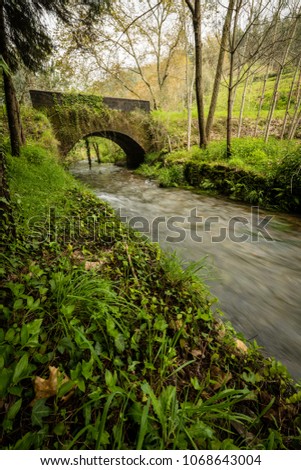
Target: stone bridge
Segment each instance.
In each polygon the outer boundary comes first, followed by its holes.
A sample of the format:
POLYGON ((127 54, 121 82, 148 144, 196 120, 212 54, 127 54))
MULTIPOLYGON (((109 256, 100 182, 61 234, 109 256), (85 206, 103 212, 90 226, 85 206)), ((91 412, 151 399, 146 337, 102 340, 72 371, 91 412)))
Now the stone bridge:
POLYGON ((31 101, 34 107, 44 112, 50 120, 59 144, 61 154, 65 156, 81 138, 92 136, 97 136, 109 139, 119 145, 126 154, 128 168, 136 168, 144 161, 145 153, 155 149, 152 141, 150 129, 150 103, 146 101, 105 97, 101 98, 93 95, 75 95, 44 91, 30 90, 31 101))

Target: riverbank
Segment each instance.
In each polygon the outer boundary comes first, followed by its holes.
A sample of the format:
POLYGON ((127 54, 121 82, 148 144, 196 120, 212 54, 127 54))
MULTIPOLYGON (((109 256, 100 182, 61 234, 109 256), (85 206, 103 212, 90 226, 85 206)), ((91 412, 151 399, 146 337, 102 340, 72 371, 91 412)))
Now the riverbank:
POLYGON ((158 247, 124 225, 107 204, 99 200, 63 170, 52 155, 43 154, 38 160, 29 150, 21 159, 9 159, 10 183, 15 209, 18 238, 1 257, 1 342, 0 397, 2 420, 1 448, 17 449, 255 449, 300 448, 300 391, 283 365, 273 359, 264 358, 255 343, 248 343, 229 326, 213 316, 211 308, 213 300, 207 288, 194 273, 198 266, 183 271, 176 259, 168 257, 158 247))
POLYGON ((230 158, 226 158, 226 144, 222 141, 210 142, 206 151, 195 146, 188 151, 183 149, 164 154, 151 154, 146 159, 146 163, 137 169, 137 173, 147 177, 155 178, 161 186, 166 187, 179 186, 193 189, 197 191, 223 195, 233 200, 244 202, 273 210, 295 213, 301 213, 301 169, 300 165, 301 151, 300 141, 281 141, 272 139, 266 144, 263 139, 246 138, 233 140, 232 154, 230 158))

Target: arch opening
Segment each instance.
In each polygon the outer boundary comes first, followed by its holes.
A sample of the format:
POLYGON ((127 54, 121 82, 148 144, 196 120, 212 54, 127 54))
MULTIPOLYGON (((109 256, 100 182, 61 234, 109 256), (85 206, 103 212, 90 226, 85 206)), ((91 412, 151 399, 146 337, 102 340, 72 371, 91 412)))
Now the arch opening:
POLYGON ((134 139, 127 135, 119 132, 108 130, 103 131, 97 131, 84 135, 70 148, 68 152, 74 148, 77 143, 87 138, 94 137, 98 137, 110 140, 116 144, 121 148, 125 155, 126 159, 126 164, 127 168, 131 169, 135 169, 144 161, 145 155, 145 151, 134 139))
POLYGON ((145 156, 145 152, 143 148, 133 139, 127 135, 119 132, 108 130, 104 131, 98 131, 88 135, 91 136, 96 136, 103 137, 107 139, 111 140, 117 144, 124 152, 126 156, 127 166, 128 168, 133 169, 137 168, 144 160, 145 156))

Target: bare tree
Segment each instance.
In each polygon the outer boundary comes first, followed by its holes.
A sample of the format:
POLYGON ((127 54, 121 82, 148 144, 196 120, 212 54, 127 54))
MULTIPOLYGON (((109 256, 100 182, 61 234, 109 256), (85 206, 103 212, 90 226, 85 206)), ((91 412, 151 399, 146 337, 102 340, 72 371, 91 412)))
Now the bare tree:
POLYGON ((89 69, 90 80, 96 82, 110 81, 111 85, 117 84, 132 95, 138 98, 150 99, 155 110, 161 107, 163 97, 168 93, 167 83, 170 78, 176 55, 182 46, 183 36, 183 26, 179 13, 180 0, 175 2, 159 0, 147 0, 140 2, 133 0, 115 0, 112 4, 109 15, 99 25, 96 21, 89 31, 85 31, 85 35, 78 36, 65 29, 63 37, 65 44, 65 50, 79 58, 79 51, 89 69))
POLYGON ((216 69, 212 93, 206 125, 206 136, 209 141, 210 138, 210 133, 212 128, 213 120, 216 108, 217 102, 223 71, 223 67, 224 61, 227 45, 231 23, 235 2, 235 0, 229 0, 229 5, 228 5, 224 23, 222 33, 220 44, 219 54, 216 69))
POLYGON ((280 10, 283 6, 283 0, 271 5, 270 0, 253 0, 249 3, 242 0, 235 0, 234 12, 229 33, 229 63, 227 83, 228 94, 227 111, 227 156, 231 157, 232 121, 232 116, 235 93, 237 86, 251 75, 257 73, 262 67, 262 62, 270 53, 272 46, 272 42, 268 40, 275 26, 275 17, 274 10, 280 10))
POLYGON ((202 31, 202 15, 201 0, 184 0, 191 13, 193 28, 194 32, 195 50, 195 89, 198 118, 199 146, 204 149, 207 145, 207 139, 205 127, 204 102, 203 77, 203 54, 202 31))
POLYGON ((284 119, 283 122, 281 134, 280 138, 283 139, 285 134, 287 124, 289 116, 290 106, 291 108, 291 103, 295 86, 298 73, 298 71, 300 76, 300 74, 301 68, 300 70, 301 64, 301 56, 298 61, 298 64, 296 68, 295 66, 295 71, 292 78, 290 89, 288 97, 287 102, 284 119))
POLYGON ((291 123, 288 134, 288 139, 291 140, 295 137, 295 134, 301 119, 301 68, 299 71, 299 75, 297 87, 296 101, 295 108, 291 123))
POLYGON ((271 103, 267 120, 264 138, 267 143, 270 133, 271 123, 273 118, 277 103, 278 99, 280 83, 284 69, 287 64, 290 50, 296 31, 299 19, 299 14, 293 21, 293 27, 291 32, 289 28, 286 37, 286 44, 280 62, 279 62, 277 74, 274 87, 272 100, 271 103))

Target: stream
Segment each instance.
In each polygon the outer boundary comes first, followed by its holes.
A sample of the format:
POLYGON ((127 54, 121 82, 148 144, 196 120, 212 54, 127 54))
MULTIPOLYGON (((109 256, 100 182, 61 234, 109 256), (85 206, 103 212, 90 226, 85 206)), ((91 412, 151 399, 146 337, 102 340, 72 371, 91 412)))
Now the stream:
POLYGON ((122 219, 159 243, 163 249, 175 251, 184 264, 191 261, 196 262, 206 257, 206 264, 210 272, 210 277, 205 281, 213 295, 219 299, 214 306, 224 311, 224 319, 230 320, 236 330, 243 333, 246 338, 257 342, 264 354, 274 357, 285 365, 296 380, 301 380, 301 218, 292 215, 270 213, 242 204, 216 197, 195 194, 189 191, 173 188, 159 188, 156 183, 133 174, 128 170, 111 165, 93 165, 90 172, 86 160, 72 165, 71 173, 91 188, 98 197, 107 202, 119 213, 122 219))

